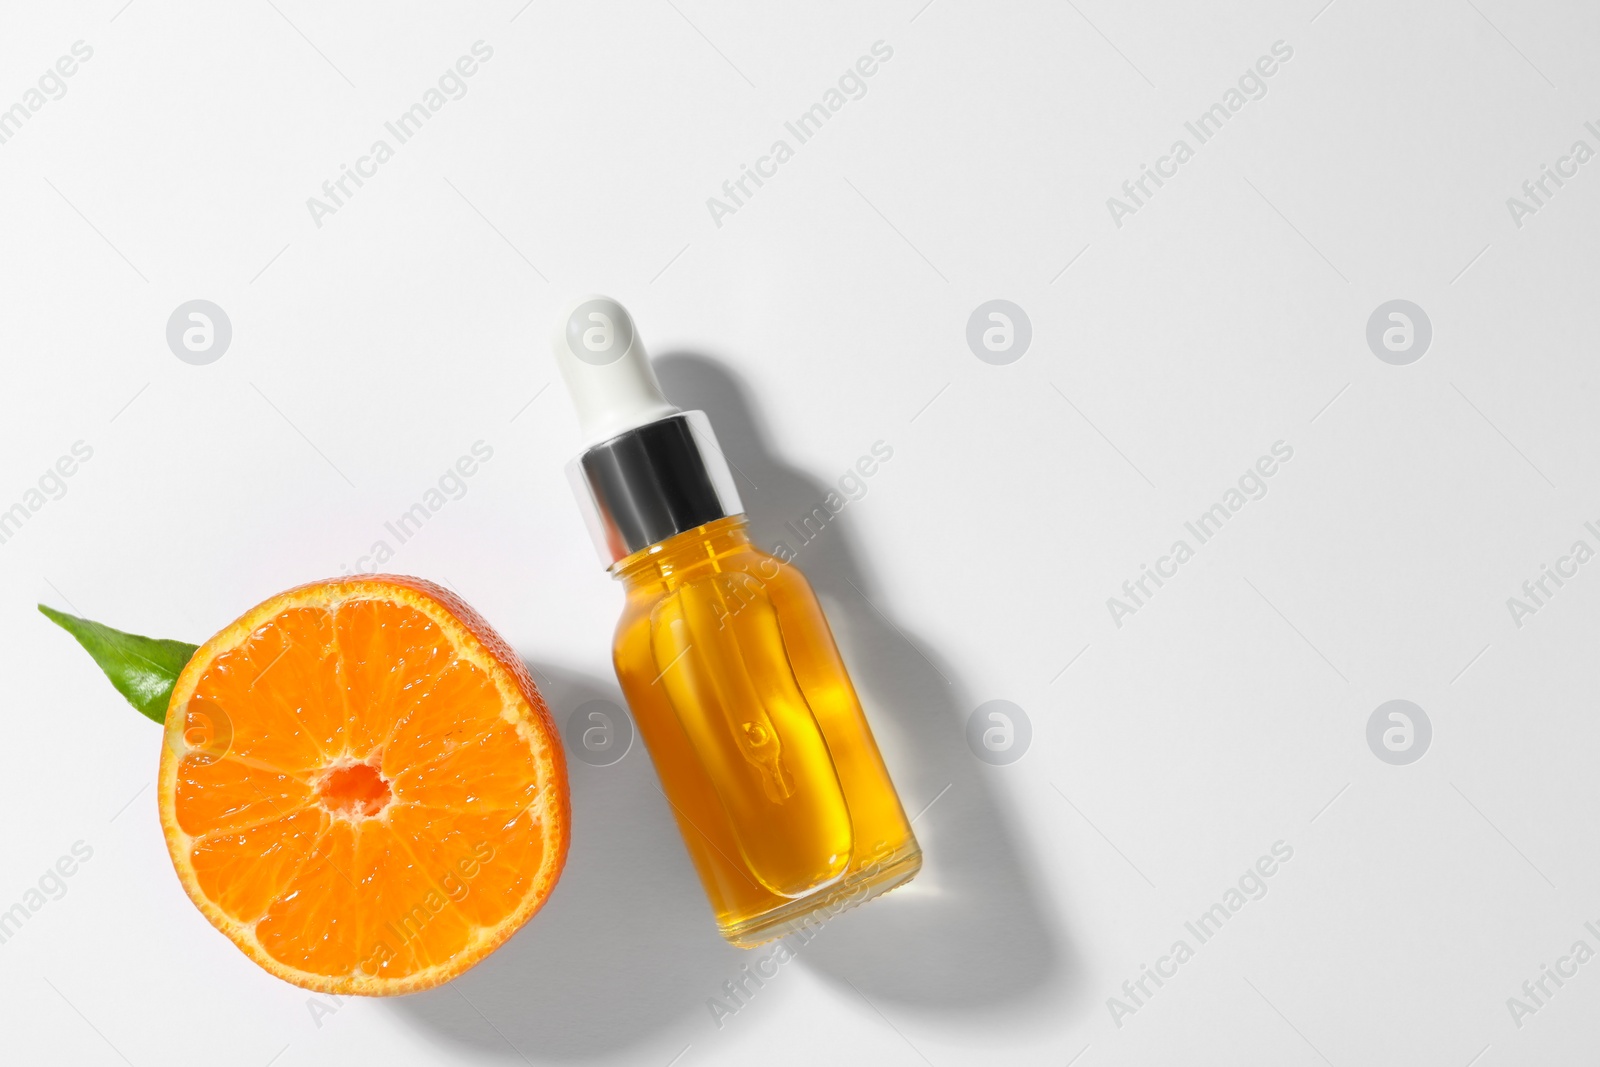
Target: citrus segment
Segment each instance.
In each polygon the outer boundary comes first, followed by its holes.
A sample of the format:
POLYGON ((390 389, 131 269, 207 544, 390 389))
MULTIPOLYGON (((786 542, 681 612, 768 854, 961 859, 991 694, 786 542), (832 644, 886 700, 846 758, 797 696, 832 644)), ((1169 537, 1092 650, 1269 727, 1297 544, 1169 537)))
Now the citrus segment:
POLYGON ((177 770, 179 790, 175 800, 176 821, 185 833, 196 836, 212 832, 237 830, 288 814, 311 802, 314 793, 306 781, 281 772, 249 763, 240 757, 216 758, 208 752, 193 751, 186 754, 177 770))
POLYGON ((395 722, 404 717, 433 680, 455 661, 448 642, 433 622, 408 606, 373 600, 346 603, 335 617, 337 640, 342 656, 342 677, 348 708, 349 747, 351 754, 362 760, 387 739, 395 722))
POLYGON ((168 712, 159 797, 166 840, 181 882, 205 916, 257 963, 295 984, 330 992, 382 995, 424 989, 462 973, 508 937, 548 898, 566 856, 569 816, 564 763, 551 717, 520 660, 460 598, 419 579, 382 576, 314 583, 270 599, 201 646, 177 680, 168 712))
POLYGON ((330 976, 355 974, 358 961, 358 935, 362 916, 351 911, 346 890, 352 878, 355 834, 349 822, 335 819, 318 839, 306 861, 288 887, 270 903, 264 915, 249 929, 254 941, 273 963, 302 972, 330 976))
POLYGON ((191 700, 186 740, 193 746, 209 734, 216 749, 226 747, 233 755, 290 772, 302 772, 322 765, 328 752, 341 748, 347 717, 344 703, 337 695, 336 652, 329 613, 319 608, 300 608, 284 612, 250 634, 237 645, 220 652, 206 674, 198 680, 195 697, 202 705, 191 700), (227 729, 227 719, 217 717, 216 707, 243 696, 249 698, 258 731, 229 738, 221 736, 227 729))
POLYGON ((516 729, 500 723, 433 762, 417 767, 398 769, 394 782, 397 796, 406 801, 463 813, 522 809, 538 794, 538 773, 525 742, 516 729))
POLYGON ((538 835, 527 832, 529 816, 520 812, 499 812, 475 817, 410 805, 397 811, 391 823, 397 832, 411 840, 413 851, 425 868, 450 872, 440 879, 441 887, 458 905, 458 910, 470 923, 492 926, 511 914, 527 891, 530 873, 540 870, 542 843, 538 835))
POLYGON ((448 756, 468 741, 501 724, 502 699, 489 676, 471 663, 456 662, 439 674, 427 692, 415 695, 405 717, 395 724, 383 752, 384 772, 392 777, 407 768, 417 768, 448 756))
POLYGON ((303 807, 291 814, 235 832, 214 832, 196 840, 190 854, 197 880, 205 894, 234 919, 249 923, 262 915, 273 900, 282 895, 328 826, 327 814, 303 807))

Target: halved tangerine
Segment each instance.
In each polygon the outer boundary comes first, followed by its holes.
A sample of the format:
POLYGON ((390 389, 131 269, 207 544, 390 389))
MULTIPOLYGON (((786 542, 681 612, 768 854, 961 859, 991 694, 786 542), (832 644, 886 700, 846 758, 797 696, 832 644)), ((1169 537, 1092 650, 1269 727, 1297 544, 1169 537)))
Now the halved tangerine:
POLYGON ((568 849, 570 812, 564 759, 553 720, 524 665, 499 636, 457 596, 420 578, 376 576, 311 583, 267 600, 201 646, 180 674, 169 704, 159 776, 159 805, 165 837, 180 881, 206 918, 263 968, 297 985, 326 992, 385 996, 427 989, 460 974, 496 948, 540 908, 557 882, 568 849))

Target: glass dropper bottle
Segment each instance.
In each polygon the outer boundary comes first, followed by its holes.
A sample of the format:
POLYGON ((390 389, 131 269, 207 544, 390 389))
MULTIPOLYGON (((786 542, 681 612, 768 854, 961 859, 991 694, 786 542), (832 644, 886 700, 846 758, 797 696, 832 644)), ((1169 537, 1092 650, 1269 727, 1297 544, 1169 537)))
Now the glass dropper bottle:
POLYGON ((799 570, 751 543, 739 494, 705 413, 679 410, 665 398, 628 312, 610 297, 592 296, 578 302, 559 324, 552 344, 588 444, 567 469, 602 561, 625 588, 625 606, 615 634, 613 656, 616 674, 725 938, 745 948, 779 937, 906 883, 921 867, 921 853, 816 596, 799 570))

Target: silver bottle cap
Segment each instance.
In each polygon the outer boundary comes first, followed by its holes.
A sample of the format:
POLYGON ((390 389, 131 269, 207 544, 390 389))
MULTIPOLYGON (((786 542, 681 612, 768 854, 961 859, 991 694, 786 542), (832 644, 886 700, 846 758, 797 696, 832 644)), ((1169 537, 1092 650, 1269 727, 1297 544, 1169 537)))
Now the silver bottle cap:
POLYGON ((567 466, 567 472, 599 555, 607 567, 640 550, 723 517, 744 512, 731 472, 704 411, 681 412, 626 430, 585 450, 567 466))

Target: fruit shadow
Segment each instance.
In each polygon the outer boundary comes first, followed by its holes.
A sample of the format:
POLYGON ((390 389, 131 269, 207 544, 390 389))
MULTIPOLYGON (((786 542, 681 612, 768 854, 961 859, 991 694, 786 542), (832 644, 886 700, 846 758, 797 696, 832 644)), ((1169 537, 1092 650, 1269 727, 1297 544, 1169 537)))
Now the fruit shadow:
MULTIPOLYGON (((965 719, 978 702, 963 692, 953 666, 910 628, 883 611, 885 600, 854 538, 849 509, 874 507, 874 494, 890 495, 895 460, 890 458, 839 513, 808 540, 802 521, 840 489, 786 463, 775 453, 748 388, 726 365, 701 353, 676 352, 654 360, 665 392, 679 407, 706 410, 734 473, 756 543, 771 551, 781 542, 795 550, 794 561, 817 590, 924 852, 924 869, 912 883, 880 900, 834 917, 801 952, 802 965, 840 986, 845 997, 881 998, 942 1016, 957 1012, 1035 1016, 1046 1005, 1056 1014, 1083 972, 1042 902, 1037 878, 1020 852, 992 780, 1018 769, 980 764, 966 745, 965 719)), ((840 470, 871 450, 873 441, 840 441, 840 470)), ((896 552, 896 545, 881 545, 873 554, 896 552)))
POLYGON ((595 699, 622 706, 621 691, 612 678, 598 679, 542 663, 527 661, 561 731, 567 753, 572 813, 572 841, 564 872, 545 907, 507 943, 462 977, 441 987, 393 1001, 393 1009, 444 1040, 510 1062, 611 1058, 633 1047, 651 1048, 649 1059, 664 1062, 713 1022, 704 1004, 748 957, 722 940, 643 745, 635 733, 627 753, 609 766, 591 766, 572 757, 579 739, 566 733, 573 710, 595 699))

